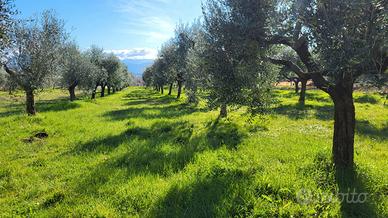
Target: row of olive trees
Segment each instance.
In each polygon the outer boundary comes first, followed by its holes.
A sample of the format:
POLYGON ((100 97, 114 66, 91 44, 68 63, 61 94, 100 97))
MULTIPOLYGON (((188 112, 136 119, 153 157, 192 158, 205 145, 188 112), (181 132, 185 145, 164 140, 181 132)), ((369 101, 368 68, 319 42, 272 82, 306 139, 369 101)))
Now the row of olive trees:
POLYGON ((388 49, 387 41, 388 37, 387 1, 379 0, 346 0, 340 1, 320 0, 208 0, 203 5, 203 23, 196 22, 190 26, 178 25, 175 37, 164 45, 157 60, 145 73, 143 79, 148 86, 153 86, 162 91, 164 85, 176 82, 178 86, 178 98, 184 83, 188 94, 189 101, 196 101, 196 91, 203 90, 210 106, 221 108, 221 116, 227 116, 227 106, 232 105, 240 106, 246 104, 252 113, 261 112, 271 104, 271 87, 277 76, 274 70, 277 66, 281 66, 281 71, 292 72, 302 83, 302 94, 299 102, 303 103, 307 80, 311 79, 316 87, 329 95, 334 103, 333 159, 335 164, 341 166, 352 166, 354 161, 355 110, 353 100, 354 84, 362 79, 381 85, 387 85, 388 49))
MULTIPOLYGON (((2 16, 8 14, 7 19, 0 24, 8 28, 2 28, 1 39, 1 64, 8 76, 2 76, 5 86, 9 86, 9 90, 14 89, 18 87, 24 91, 26 95, 26 110, 29 115, 33 115, 36 113, 34 97, 36 91, 51 86, 58 84, 62 87, 66 87, 69 91, 71 101, 75 100, 75 89, 77 86, 92 93, 92 98, 95 98, 95 94, 98 87, 101 87, 101 96, 105 96, 105 88, 108 87, 108 95, 129 85, 132 79, 130 74, 127 69, 120 61, 117 57, 112 54, 107 54, 101 49, 94 46, 86 52, 82 52, 74 42, 70 42, 62 20, 56 17, 55 13, 51 11, 45 11, 40 15, 26 21, 12 21, 11 16, 10 7, 6 10, 2 11, 2 16)), ((11 1, 2 2, 5 8, 11 1)))
POLYGON ((187 69, 187 62, 189 50, 194 46, 194 39, 197 29, 195 28, 200 27, 198 22, 191 26, 187 26, 182 24, 178 25, 175 32, 175 37, 171 39, 166 43, 162 47, 157 58, 152 66, 146 69, 143 75, 143 80, 147 86, 152 86, 159 91, 164 92, 164 86, 167 85, 169 86, 169 95, 173 94, 172 93, 172 89, 175 82, 177 85, 178 91, 177 98, 180 98, 181 96, 183 85, 185 81, 185 76, 187 69))
POLYGON ((127 68, 115 55, 106 53, 100 48, 94 46, 85 52, 81 52, 75 43, 70 42, 65 45, 62 52, 62 57, 60 61, 60 68, 59 72, 60 84, 69 90, 70 98, 71 102, 76 99, 75 92, 76 87, 91 93, 92 100, 96 98, 97 87, 101 87, 101 97, 105 97, 105 90, 107 87, 108 95, 129 86, 133 80, 133 76, 129 72, 127 68))
MULTIPOLYGON (((210 10, 215 10, 214 6, 209 3, 205 9, 205 22, 196 21, 189 25, 178 24, 175 32, 175 36, 162 46, 158 56, 153 65, 144 71, 143 78, 146 86, 152 87, 163 93, 165 84, 169 86, 169 96, 175 82, 177 86, 177 98, 180 98, 183 87, 185 88, 189 103, 198 103, 198 92, 204 92, 208 105, 212 108, 220 107, 220 116, 227 117, 227 106, 248 106, 253 113, 260 112, 269 107, 271 100, 271 84, 275 81, 276 75, 269 64, 263 61, 264 51, 261 55, 262 43, 244 37, 245 33, 240 30, 241 26, 237 24, 227 26, 221 16, 213 14, 210 10)), ((227 14, 226 10, 221 12, 227 14)))

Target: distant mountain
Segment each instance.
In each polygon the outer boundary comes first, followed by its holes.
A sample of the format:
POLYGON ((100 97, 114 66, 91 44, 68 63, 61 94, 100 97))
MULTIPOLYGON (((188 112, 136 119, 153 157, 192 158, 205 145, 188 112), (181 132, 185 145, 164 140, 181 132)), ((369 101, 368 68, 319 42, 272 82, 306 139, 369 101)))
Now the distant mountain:
POLYGON ((126 59, 121 61, 128 66, 128 70, 133 73, 136 77, 141 77, 143 73, 146 68, 152 65, 153 61, 154 60, 144 59, 140 60, 132 59, 126 59))

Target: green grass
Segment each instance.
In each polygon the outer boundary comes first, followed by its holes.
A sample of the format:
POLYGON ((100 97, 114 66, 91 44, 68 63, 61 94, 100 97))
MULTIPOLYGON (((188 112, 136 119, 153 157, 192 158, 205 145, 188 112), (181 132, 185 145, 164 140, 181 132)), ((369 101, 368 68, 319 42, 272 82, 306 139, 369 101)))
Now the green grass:
POLYGON ((336 172, 330 161, 333 119, 332 103, 326 95, 319 91, 309 90, 305 108, 296 106, 298 96, 287 90, 275 91, 279 102, 269 114, 250 123, 244 109, 235 109, 227 119, 218 119, 218 111, 210 111, 202 106, 195 107, 184 104, 184 99, 179 101, 143 88, 130 88, 119 93, 93 101, 85 99, 71 103, 66 100, 66 92, 58 90, 45 91, 38 96, 38 115, 30 118, 24 114, 22 92, 11 97, 0 92, 0 217, 22 216, 45 217, 128 217, 224 217, 228 216, 283 217, 321 216, 326 217, 388 217, 388 107, 383 105, 380 96, 372 94, 356 93, 357 133, 355 140, 355 161, 357 166, 353 172, 336 172), (340 192, 350 192, 354 190, 369 193, 365 204, 344 204, 335 196, 340 192), (48 139, 36 139, 30 143, 25 140, 43 130, 49 134, 48 139), (311 198, 302 194, 301 190, 311 194, 311 198), (331 201, 326 198, 335 195, 331 201))

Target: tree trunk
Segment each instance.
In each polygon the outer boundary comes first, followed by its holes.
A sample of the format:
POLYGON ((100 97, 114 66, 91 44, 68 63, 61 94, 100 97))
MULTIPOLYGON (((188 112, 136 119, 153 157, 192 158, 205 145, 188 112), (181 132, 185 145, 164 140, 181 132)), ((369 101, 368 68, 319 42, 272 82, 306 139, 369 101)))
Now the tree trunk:
POLYGON ((97 84, 95 88, 92 92, 92 96, 91 99, 95 99, 96 98, 96 94, 98 86, 97 84))
POLYGON ((161 94, 164 94, 164 86, 161 86, 161 94))
POLYGON ((27 90, 25 91, 26 93, 26 111, 28 115, 35 115, 36 113, 35 106, 34 95, 33 90, 27 90))
POLYGON ((178 100, 181 96, 182 88, 182 81, 178 80, 178 91, 177 98, 178 100))
POLYGON ((305 79, 301 80, 302 87, 301 88, 299 100, 299 104, 303 106, 305 105, 305 100, 307 85, 307 80, 303 80, 305 79))
POLYGON ((221 104, 220 117, 224 118, 227 117, 227 105, 224 103, 221 104))
POLYGON ((111 95, 111 86, 108 85, 108 87, 107 85, 108 95, 111 95))
POLYGON ((73 85, 68 88, 70 96, 70 101, 72 101, 76 100, 75 89, 76 86, 73 85))
POLYGON ((172 94, 173 83, 171 83, 169 87, 169 91, 168 95, 171 96, 172 94))
POLYGON ((101 84, 101 95, 99 96, 104 97, 105 97, 105 84, 101 84))
POLYGON ((116 93, 116 89, 118 88, 114 87, 113 86, 112 91, 113 94, 116 93))
MULTIPOLYGON (((294 80, 295 88, 295 93, 299 93, 299 82, 301 81, 297 80, 294 80)), ((303 85, 303 84, 302 83, 302 85, 303 85)))
POLYGON ((339 85, 337 85, 335 91, 331 94, 334 104, 335 109, 334 124, 333 147, 333 160, 336 166, 345 167, 352 167, 354 160, 354 145, 355 123, 355 110, 352 93, 352 88, 348 88, 346 89, 342 87, 338 88, 339 85))

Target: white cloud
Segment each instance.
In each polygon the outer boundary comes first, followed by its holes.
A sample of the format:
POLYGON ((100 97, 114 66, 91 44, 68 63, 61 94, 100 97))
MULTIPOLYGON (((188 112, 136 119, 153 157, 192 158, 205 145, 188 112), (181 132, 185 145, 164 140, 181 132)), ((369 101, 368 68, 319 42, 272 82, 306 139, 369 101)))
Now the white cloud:
POLYGON ((121 21, 123 25, 118 31, 127 35, 135 35, 143 37, 148 44, 154 45, 159 44, 159 45, 173 36, 175 27, 175 21, 166 13, 165 9, 167 5, 172 4, 172 0, 122 0, 115 4, 116 10, 119 14, 120 12, 123 16, 121 21))
POLYGON ((131 49, 113 50, 106 50, 106 52, 115 54, 118 57, 122 60, 144 60, 146 59, 153 60, 157 58, 158 51, 156 49, 148 48, 135 48, 131 49))

